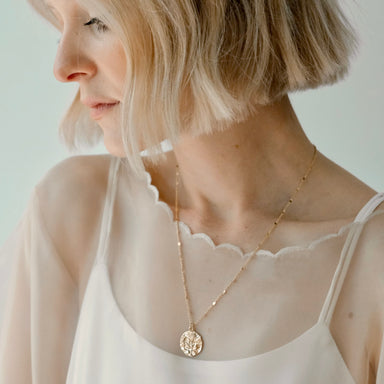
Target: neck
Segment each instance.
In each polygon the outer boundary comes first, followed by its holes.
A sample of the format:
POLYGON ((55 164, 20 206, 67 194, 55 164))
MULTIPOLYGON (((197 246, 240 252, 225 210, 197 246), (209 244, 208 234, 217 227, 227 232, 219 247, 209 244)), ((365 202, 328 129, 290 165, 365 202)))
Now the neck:
POLYGON ((213 216, 222 220, 230 220, 250 211, 258 211, 266 215, 275 215, 284 204, 294 190, 310 164, 313 153, 313 146, 305 135, 287 96, 275 103, 267 106, 260 106, 255 114, 251 116, 245 121, 231 126, 222 132, 218 129, 214 134, 195 137, 182 136, 174 148, 175 162, 179 164, 180 174, 180 209, 192 210, 205 216, 213 216))

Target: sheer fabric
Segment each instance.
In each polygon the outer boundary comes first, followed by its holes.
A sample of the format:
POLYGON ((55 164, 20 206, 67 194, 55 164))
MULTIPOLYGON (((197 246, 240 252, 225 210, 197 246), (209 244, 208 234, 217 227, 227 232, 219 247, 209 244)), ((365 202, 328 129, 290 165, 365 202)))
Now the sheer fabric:
MULTIPOLYGON (((101 224, 110 156, 71 159, 53 170, 36 188, 22 221, 1 252, 2 274, 11 276, 3 283, 6 294, 0 333, 0 383, 66 383, 88 382, 67 377, 70 364, 74 365, 80 352, 98 357, 92 363, 95 373, 104 360, 124 361, 114 347, 113 339, 119 336, 117 323, 121 325, 120 343, 129 332, 141 342, 132 342, 132 348, 147 348, 171 359, 169 383, 180 365, 186 366, 189 383, 201 382, 202 378, 194 375, 202 367, 221 362, 226 369, 237 361, 239 367, 254 357, 273 354, 303 342, 320 327, 316 325, 348 235, 358 230, 359 236, 353 247, 349 266, 329 323, 329 330, 334 342, 333 353, 338 352, 345 370, 346 383, 384 383, 384 350, 383 345, 384 299, 384 210, 380 207, 361 222, 350 223, 306 244, 288 245, 275 253, 261 249, 240 280, 198 327, 205 340, 205 351, 194 360, 184 357, 178 346, 179 336, 188 326, 172 212, 166 204, 158 200, 158 192, 152 183, 148 172, 143 179, 136 177, 123 161, 117 169, 116 179, 109 174, 116 193, 110 225, 101 224), (100 340, 101 335, 85 334, 93 329, 78 325, 80 309, 95 324, 103 324, 102 319, 109 318, 110 330, 103 328, 103 343, 89 341, 100 340), (87 245, 70 263, 67 252, 74 249, 79 231, 92 216, 91 234, 87 233, 87 245), (68 216, 76 216, 77 227, 65 226, 65 231, 58 231, 54 223, 67 220, 52 209, 52 200, 68 216), (89 281, 87 296, 92 290, 100 294, 92 301, 99 304, 100 317, 93 316, 88 301, 83 302, 85 289, 89 281), (82 339, 90 342, 75 343, 75 333, 80 327, 82 339), (96 249, 105 256, 104 263, 97 263, 96 249), (110 233, 106 236, 101 228, 110 228, 110 233), (61 244, 72 243, 67 249, 61 244), (98 347, 100 353, 91 353, 98 347)), ((194 315, 197 319, 238 270, 248 256, 238 247, 228 244, 215 245, 206 234, 192 234, 186 224, 181 225, 188 282, 194 315)), ((105 383, 134 366, 139 377, 156 368, 156 361, 144 360, 134 365, 128 359, 116 369, 120 372, 104 371, 104 381, 91 381, 105 383)), ((314 356, 310 363, 316 368, 316 347, 307 346, 314 356)), ((296 356, 297 365, 305 363, 307 356, 296 356)))

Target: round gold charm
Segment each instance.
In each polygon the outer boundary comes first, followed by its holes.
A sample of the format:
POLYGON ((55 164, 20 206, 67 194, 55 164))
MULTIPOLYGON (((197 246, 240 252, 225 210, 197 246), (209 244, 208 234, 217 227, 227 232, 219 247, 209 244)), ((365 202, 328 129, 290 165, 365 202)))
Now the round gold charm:
POLYGON ((184 354, 188 356, 189 357, 194 357, 198 355, 201 351, 203 347, 203 340, 201 336, 196 331, 188 330, 183 333, 180 339, 180 347, 184 354))

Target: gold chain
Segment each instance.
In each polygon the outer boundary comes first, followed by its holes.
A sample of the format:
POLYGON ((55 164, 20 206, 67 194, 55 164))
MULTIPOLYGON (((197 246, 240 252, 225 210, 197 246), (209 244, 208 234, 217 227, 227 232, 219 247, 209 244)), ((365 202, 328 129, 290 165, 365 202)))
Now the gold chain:
POLYGON ((195 328, 217 304, 228 291, 231 286, 237 281, 241 273, 245 270, 255 254, 262 246, 276 228, 299 191, 311 172, 316 158, 317 152, 316 146, 314 146, 314 152, 310 165, 305 174, 301 179, 293 194, 285 205, 280 214, 274 221, 273 225, 267 232, 264 237, 254 250, 250 254, 246 261, 242 266, 238 272, 227 286, 216 298, 211 304, 207 311, 195 323, 193 320, 186 280, 185 267, 183 258, 182 247, 179 224, 178 189, 179 183, 179 166, 176 164, 176 177, 175 200, 175 217, 177 232, 177 239, 178 251, 182 273, 182 277, 184 288, 185 298, 188 311, 189 325, 189 331, 184 332, 180 341, 181 350, 188 356, 193 357, 200 353, 202 346, 202 339, 200 335, 195 332, 195 328))

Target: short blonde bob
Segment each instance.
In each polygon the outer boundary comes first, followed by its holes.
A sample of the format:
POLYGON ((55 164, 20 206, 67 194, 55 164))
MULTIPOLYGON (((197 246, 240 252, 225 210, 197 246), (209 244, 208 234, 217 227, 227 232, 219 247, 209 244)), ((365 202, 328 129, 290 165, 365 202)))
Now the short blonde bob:
MULTIPOLYGON (((356 52, 357 40, 355 32, 343 13, 338 0, 94 0, 78 0, 79 4, 96 14, 123 43, 127 59, 127 73, 123 103, 122 136, 127 157, 134 170, 139 173, 143 168, 140 152, 145 147, 151 156, 159 151, 161 141, 167 138, 174 144, 182 132, 196 135, 212 133, 218 125, 223 129, 228 124, 241 121, 254 112, 257 105, 271 103, 289 92, 317 87, 334 83, 344 77, 348 70, 351 57, 356 52)), ((101 132, 89 118, 87 109, 81 105, 78 94, 61 124, 61 133, 70 147, 77 147, 80 143, 91 142, 101 136, 101 132)), ((29 0, 38 12, 54 23, 42 0, 29 0)), ((154 163, 163 157, 154 156, 154 163)))

